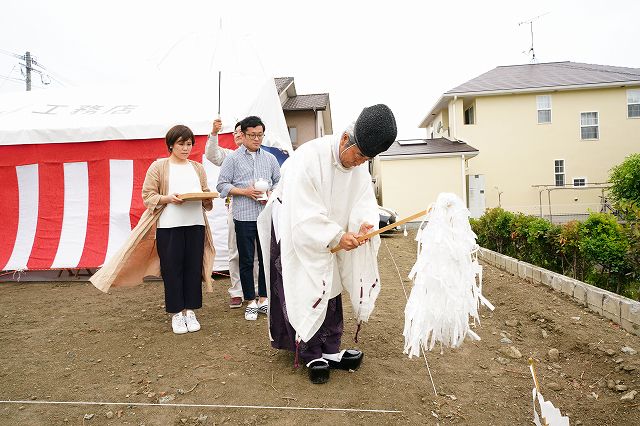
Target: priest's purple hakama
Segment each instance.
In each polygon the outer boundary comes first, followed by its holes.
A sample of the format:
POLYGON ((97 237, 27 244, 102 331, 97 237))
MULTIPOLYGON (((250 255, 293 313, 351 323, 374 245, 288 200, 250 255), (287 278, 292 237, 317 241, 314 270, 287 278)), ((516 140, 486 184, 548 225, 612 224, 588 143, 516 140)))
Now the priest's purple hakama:
MULTIPOLYGON (((286 310, 286 305, 282 280, 282 269, 280 259, 280 243, 276 241, 275 235, 272 230, 270 269, 271 273, 269 327, 272 340, 270 345, 277 349, 284 349, 296 352, 296 333, 289 321, 286 310)), ((331 354, 339 352, 343 327, 342 299, 339 295, 329 300, 326 317, 319 329, 309 342, 300 341, 298 350, 299 355, 305 364, 315 359, 321 358, 323 353, 331 354)))

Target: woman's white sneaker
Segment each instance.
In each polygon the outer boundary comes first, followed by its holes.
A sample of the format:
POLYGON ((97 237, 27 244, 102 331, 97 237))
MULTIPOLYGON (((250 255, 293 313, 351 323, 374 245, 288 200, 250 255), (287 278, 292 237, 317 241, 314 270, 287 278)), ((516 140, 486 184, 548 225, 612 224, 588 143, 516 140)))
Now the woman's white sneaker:
POLYGON ((253 301, 246 307, 245 314, 245 318, 246 320, 253 321, 257 320, 258 314, 258 307, 255 301, 253 301))
POLYGON ((201 327, 199 322, 197 320, 194 311, 190 310, 187 310, 186 313, 186 320, 185 318, 186 323, 186 327, 189 332, 194 332, 199 331, 201 327))
POLYGON ((177 334, 184 334, 188 332, 188 330, 184 315, 180 312, 178 313, 173 315, 172 318, 172 328, 174 333, 177 334))

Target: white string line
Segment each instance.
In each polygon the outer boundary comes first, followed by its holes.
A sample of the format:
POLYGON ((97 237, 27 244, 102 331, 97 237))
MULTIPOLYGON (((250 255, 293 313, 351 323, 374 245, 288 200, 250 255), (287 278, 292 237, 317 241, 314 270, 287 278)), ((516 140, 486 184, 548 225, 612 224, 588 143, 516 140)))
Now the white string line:
POLYGON ((37 404, 60 405, 105 405, 128 406, 175 407, 216 408, 262 409, 282 410, 315 411, 326 411, 370 413, 402 413, 402 411, 394 410, 372 409, 329 408, 317 407, 302 407, 280 406, 265 406, 243 405, 198 404, 176 403, 149 403, 123 402, 102 402, 80 401, 49 401, 17 400, 0 400, 0 404, 37 404))
MULTIPOLYGON (((383 240, 385 246, 390 256, 398 275, 406 300, 408 301, 408 297, 404 282, 401 275, 398 267, 393 256, 391 251, 385 241, 383 240)), ((424 344, 425 343, 421 342, 421 350, 428 372, 431 383, 433 387, 434 393, 437 397, 437 393, 433 378, 430 369, 426 356, 426 352, 424 348, 424 344)))

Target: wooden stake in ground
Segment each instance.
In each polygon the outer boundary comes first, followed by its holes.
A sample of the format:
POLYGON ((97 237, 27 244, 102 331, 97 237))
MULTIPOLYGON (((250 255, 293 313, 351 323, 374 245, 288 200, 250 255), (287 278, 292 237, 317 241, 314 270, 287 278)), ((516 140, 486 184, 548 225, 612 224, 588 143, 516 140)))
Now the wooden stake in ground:
POLYGON ((529 358, 528 361, 532 377, 533 377, 535 387, 537 392, 540 392, 539 383, 537 379, 537 378, 534 367, 534 360, 531 358, 529 358))

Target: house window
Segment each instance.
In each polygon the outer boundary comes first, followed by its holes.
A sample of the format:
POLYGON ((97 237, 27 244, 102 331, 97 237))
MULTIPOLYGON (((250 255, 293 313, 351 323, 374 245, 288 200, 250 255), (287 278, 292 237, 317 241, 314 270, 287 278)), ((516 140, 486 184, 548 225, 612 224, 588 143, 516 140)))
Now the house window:
POLYGON ((564 160, 554 160, 554 164, 555 184, 557 186, 564 186, 565 184, 565 173, 564 160))
POLYGON ((581 115, 580 128, 581 126, 581 140, 591 140, 599 138, 599 121, 598 112, 582 112, 581 115))
POLYGON ((542 95, 536 97, 537 107, 537 114, 538 124, 551 123, 551 95, 542 95))
POLYGON ((573 181, 573 186, 576 187, 582 187, 586 186, 587 181, 585 177, 581 177, 579 178, 574 178, 573 181))
POLYGON ((294 147, 297 143, 297 128, 295 127, 289 127, 288 129, 292 145, 294 145, 294 147))
POLYGON ((474 108, 473 105, 464 110, 464 124, 466 125, 470 125, 475 124, 474 108))
POLYGON ((627 98, 628 118, 640 118, 640 88, 635 90, 627 90, 627 98))

